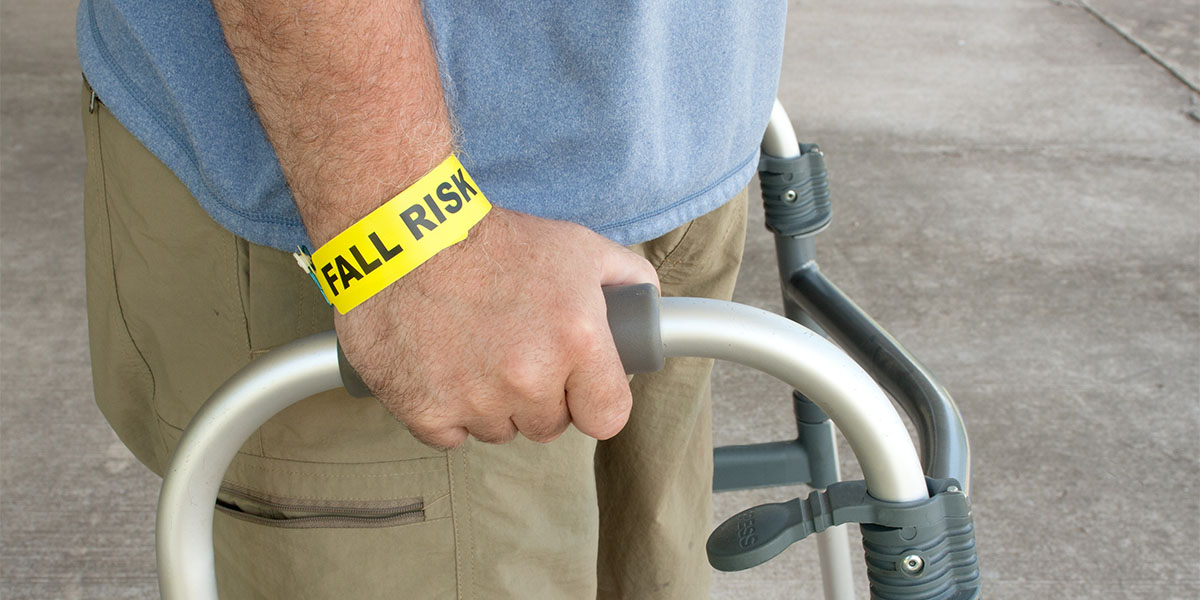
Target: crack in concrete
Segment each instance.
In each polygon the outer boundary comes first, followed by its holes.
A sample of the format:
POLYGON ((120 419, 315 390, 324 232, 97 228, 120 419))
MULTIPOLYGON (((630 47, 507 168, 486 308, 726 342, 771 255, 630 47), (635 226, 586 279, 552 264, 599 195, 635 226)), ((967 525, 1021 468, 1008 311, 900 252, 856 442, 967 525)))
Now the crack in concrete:
MULTIPOLYGON (((1192 81, 1185 75, 1132 33, 1117 24, 1091 5, 1087 0, 1076 0, 1072 2, 1066 2, 1062 0, 1050 0, 1058 5, 1075 6, 1082 8, 1107 27, 1121 36, 1128 42, 1136 47, 1152 60, 1195 93, 1200 94, 1200 85, 1192 81)), ((1200 120, 1192 111, 1188 115, 1195 119, 1200 120)))

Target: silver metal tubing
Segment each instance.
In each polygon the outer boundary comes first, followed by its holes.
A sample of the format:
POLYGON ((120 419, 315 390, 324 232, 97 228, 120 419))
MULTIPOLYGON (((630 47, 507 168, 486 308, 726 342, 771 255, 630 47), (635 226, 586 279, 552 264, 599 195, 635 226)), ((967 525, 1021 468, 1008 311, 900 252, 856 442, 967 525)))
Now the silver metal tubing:
POLYGON ((236 453, 249 436, 275 414, 303 398, 342 386, 336 353, 336 338, 333 330, 302 339, 268 353, 235 375, 218 389, 194 417, 181 438, 165 474, 158 507, 156 530, 160 593, 165 600, 192 598, 217 599, 213 545, 213 514, 219 488, 224 475, 236 453))
POLYGON ((697 298, 663 298, 661 310, 662 340, 667 356, 701 356, 737 362, 774 376, 796 388, 828 414, 851 446, 862 468, 869 491, 876 499, 895 502, 908 502, 927 498, 927 488, 917 455, 903 423, 888 399, 866 372, 834 345, 815 333, 783 317, 749 306, 697 298))
POLYGON ((851 564, 851 554, 848 530, 846 525, 839 525, 825 530, 816 536, 819 561, 821 566, 823 589, 826 600, 856 600, 855 585, 851 564))
POLYGON ((970 457, 967 433, 958 409, 947 391, 921 363, 820 272, 815 262, 811 262, 788 276, 785 294, 815 320, 851 356, 867 369, 885 390, 890 393, 910 417, 918 434, 925 473, 934 478, 954 478, 963 486, 964 492, 969 494, 970 478, 970 457))
MULTIPOLYGON (((850 568, 851 554, 846 526, 836 526, 817 535, 817 543, 821 566, 824 591, 827 600, 852 600, 856 597, 854 583, 850 568)), ((801 151, 796 133, 782 104, 776 99, 760 148, 764 154, 782 158, 792 158, 800 155, 801 151)), ((792 260, 808 261, 815 257, 812 234, 794 239, 776 234, 776 243, 781 282, 787 282, 787 275, 793 272, 792 260)), ((820 334, 824 333, 816 322, 784 293, 785 314, 791 320, 799 323, 820 334)), ((833 467, 835 475, 840 476, 835 444, 833 448, 835 457, 833 467)))
MULTIPOLYGON (((815 535, 821 569, 824 596, 826 600, 856 600, 855 582, 852 571, 852 554, 850 550, 849 533, 846 525, 837 525, 815 535)), ((832 456, 830 456, 833 481, 840 481, 841 477, 837 443, 831 443, 832 456)), ((822 424, 832 430, 833 426, 829 420, 822 424)))
MULTIPOLYGON (((926 498, 927 492, 917 455, 897 414, 879 388, 861 368, 824 338, 785 318, 752 307, 710 300, 675 298, 662 300, 661 321, 663 347, 670 356, 704 356, 738 362, 778 377, 798 389, 820 406, 843 432, 859 460, 871 494, 882 501, 906 502, 926 498)), ((212 532, 214 506, 223 475, 243 442, 273 415, 303 398, 342 386, 333 331, 308 337, 274 350, 237 373, 213 395, 192 420, 177 447, 166 472, 158 506, 157 549, 161 596, 167 600, 216 598, 212 532)))
POLYGON ((760 146, 761 151, 766 154, 780 158, 791 158, 797 156, 801 153, 797 137, 787 114, 780 101, 776 99, 774 103, 767 127, 760 146))

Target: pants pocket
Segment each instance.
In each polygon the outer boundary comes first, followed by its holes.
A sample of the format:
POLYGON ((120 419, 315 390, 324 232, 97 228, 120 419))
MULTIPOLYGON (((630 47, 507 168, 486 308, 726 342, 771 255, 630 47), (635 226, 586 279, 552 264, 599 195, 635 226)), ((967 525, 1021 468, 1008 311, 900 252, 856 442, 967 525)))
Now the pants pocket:
POLYGON ((246 488, 227 483, 222 486, 218 495, 217 510, 231 517, 266 526, 300 529, 309 528, 359 528, 386 527, 420 522, 425 520, 424 499, 419 497, 377 501, 337 500, 281 497, 255 492, 246 488))

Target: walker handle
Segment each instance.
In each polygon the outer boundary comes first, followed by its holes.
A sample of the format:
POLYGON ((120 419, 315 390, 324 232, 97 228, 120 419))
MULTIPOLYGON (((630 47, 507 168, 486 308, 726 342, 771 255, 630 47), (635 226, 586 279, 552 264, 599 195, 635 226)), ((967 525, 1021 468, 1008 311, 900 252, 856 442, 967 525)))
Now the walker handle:
MULTIPOLYGON (((665 356, 689 356, 733 361, 774 376, 801 392, 828 415, 859 459, 869 497, 903 507, 926 500, 930 494, 916 453, 903 423, 885 394, 864 370, 831 342, 787 318, 750 306, 702 298, 664 298, 658 301, 652 285, 617 294, 609 310, 628 370, 657 367, 665 356), (638 317, 617 315, 628 310, 638 317)), ((337 358, 335 331, 326 331, 285 344, 255 359, 228 379, 194 415, 176 446, 164 475, 157 513, 156 538, 160 592, 164 600, 212 600, 217 598, 213 541, 214 507, 225 472, 246 440, 271 417, 300 400, 344 385, 337 358)), ((925 572, 939 571, 929 555, 925 572)))
MULTIPOLYGON (((607 307, 607 317, 613 340, 626 374, 657 372, 664 367, 665 357, 661 336, 659 306, 659 291, 653 284, 645 283, 635 285, 602 287, 607 307)), ((345 356, 339 341, 337 348, 338 367, 346 390, 354 397, 370 397, 372 393, 345 356)))

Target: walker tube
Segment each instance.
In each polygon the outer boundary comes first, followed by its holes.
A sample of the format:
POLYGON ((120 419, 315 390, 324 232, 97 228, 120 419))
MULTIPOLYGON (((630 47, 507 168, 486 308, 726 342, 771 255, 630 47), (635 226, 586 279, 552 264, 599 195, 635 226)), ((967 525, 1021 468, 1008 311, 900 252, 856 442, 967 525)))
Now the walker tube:
POLYGON ((852 356, 871 373, 881 386, 888 390, 909 416, 917 431, 925 473, 934 478, 952 478, 958 480, 965 492, 970 493, 970 454, 967 433, 960 413, 948 392, 919 361, 821 273, 815 262, 810 262, 802 268, 792 273, 785 290, 789 300, 797 304, 852 356))
POLYGON ((928 493, 917 455, 903 423, 895 409, 879 387, 861 367, 825 338, 781 316, 746 305, 699 298, 663 298, 661 310, 662 340, 667 356, 700 356, 732 361, 760 370, 790 384, 825 411, 851 446, 862 468, 871 495, 881 501, 906 502, 928 498, 928 493))
MULTIPOLYGON (((853 600, 856 596, 854 581, 851 574, 851 554, 849 548, 848 532, 845 526, 837 526, 817 534, 817 546, 821 564, 824 593, 827 600, 853 600)), ((785 109, 777 98, 774 103, 760 147, 762 154, 783 159, 791 159, 801 155, 801 149, 795 130, 785 109)), ((776 233, 775 237, 782 282, 791 271, 784 272, 790 260, 798 254, 784 254, 783 247, 789 240, 807 252, 804 256, 814 257, 813 234, 797 237, 785 237, 776 233)), ((813 319, 784 295, 785 316, 789 319, 799 323, 819 334, 824 333, 813 319)), ((837 444, 831 444, 835 459, 830 466, 834 481, 840 480, 840 469, 836 457, 837 444)))
POLYGON ((801 154, 797 136, 787 114, 780 102, 777 98, 774 102, 767 126, 760 147, 763 153, 781 158, 790 158, 801 154))
POLYGON ((343 386, 338 368, 335 332, 328 331, 301 339, 271 351, 239 371, 216 391, 191 420, 176 448, 164 477, 157 510, 156 539, 160 594, 167 600, 190 598, 217 599, 213 545, 213 515, 218 492, 224 474, 239 449, 255 430, 278 412, 306 397, 343 386))
MULTIPOLYGON (((738 362, 771 374, 794 386, 826 411, 845 436, 858 457, 870 493, 879 500, 904 503, 928 497, 914 446, 893 407, 863 369, 824 338, 782 317, 754 308, 715 300, 672 298, 661 301, 661 332, 663 348, 669 356, 705 356, 738 362)), ((304 338, 270 352, 245 367, 218 389, 192 420, 178 444, 165 475, 158 508, 157 543, 160 591, 164 599, 216 598, 212 531, 214 506, 223 474, 246 439, 273 415, 303 398, 341 386, 335 334, 331 331, 304 338)))
MULTIPOLYGON (((925 473, 932 478, 955 478, 968 494, 970 489, 970 454, 966 430, 957 408, 949 393, 918 360, 820 272, 816 259, 812 234, 793 237, 776 233, 775 240, 780 278, 783 283, 785 315, 818 332, 825 332, 858 361, 888 391, 910 418, 916 428, 925 473)), ((776 99, 761 145, 762 155, 784 159, 801 156, 801 147, 785 110, 776 99)))

